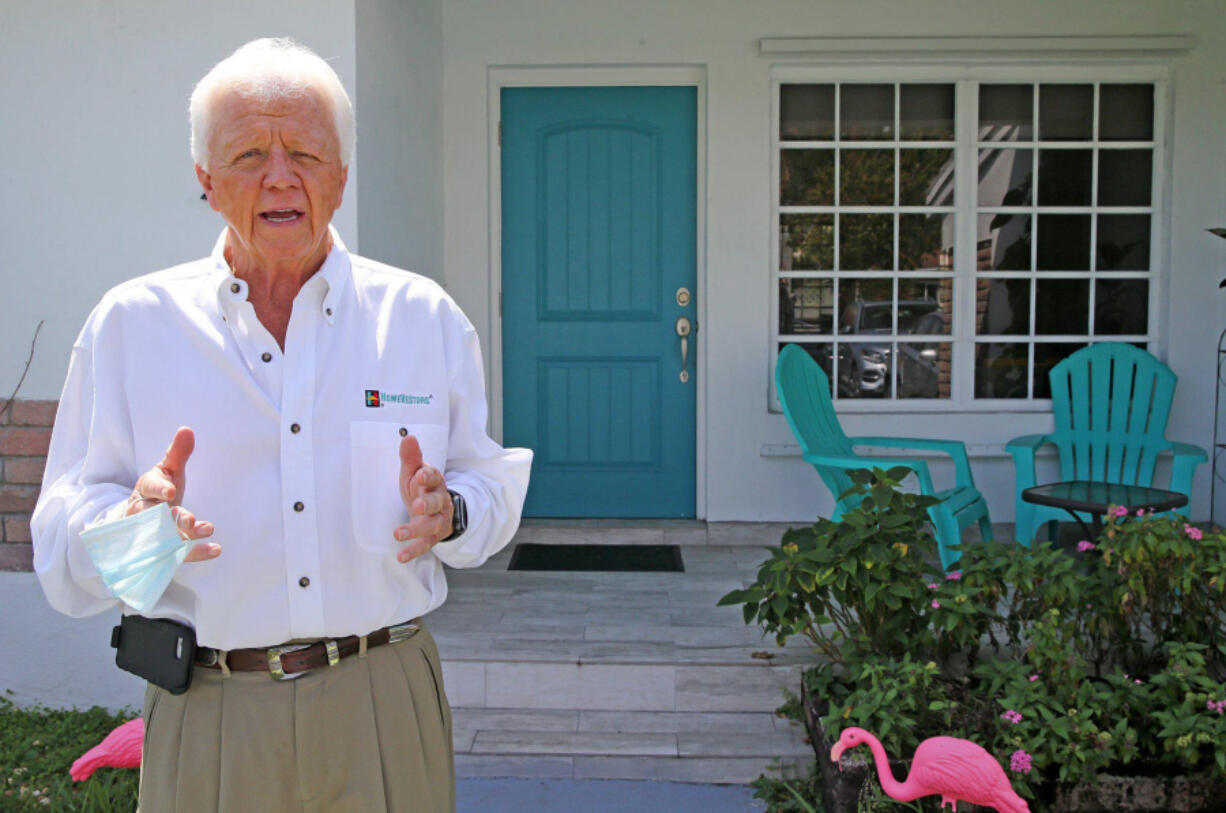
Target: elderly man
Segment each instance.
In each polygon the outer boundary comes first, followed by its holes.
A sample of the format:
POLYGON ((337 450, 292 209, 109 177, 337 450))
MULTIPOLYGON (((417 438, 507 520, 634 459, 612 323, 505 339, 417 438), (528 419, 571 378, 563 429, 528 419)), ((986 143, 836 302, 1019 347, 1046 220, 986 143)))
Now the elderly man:
POLYGON ((109 290, 89 316, 73 347, 40 497, 32 518, 36 571, 52 606, 75 617, 102 612, 119 604, 82 543, 81 532, 154 516, 140 513, 168 503, 190 553, 146 615, 193 627, 198 648, 184 694, 148 684, 143 711, 147 726, 140 794, 142 811, 450 811, 455 807, 451 717, 436 646, 422 619, 448 595, 444 567, 477 567, 509 542, 519 522, 532 458, 530 450, 502 448, 487 436, 482 360, 475 329, 448 295, 431 280, 349 254, 329 223, 343 196, 355 139, 352 106, 335 72, 314 53, 287 40, 256 40, 219 63, 198 83, 191 100, 192 150, 204 196, 227 224, 210 257, 127 281, 109 290))

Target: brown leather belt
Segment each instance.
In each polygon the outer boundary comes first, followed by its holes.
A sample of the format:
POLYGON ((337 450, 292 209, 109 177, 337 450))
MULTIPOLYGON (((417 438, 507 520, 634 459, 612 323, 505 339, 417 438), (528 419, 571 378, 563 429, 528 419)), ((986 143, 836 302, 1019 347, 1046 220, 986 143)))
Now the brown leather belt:
MULTIPOLYGON (((235 671, 267 671, 275 679, 283 679, 287 676, 326 666, 335 666, 341 659, 362 651, 361 636, 352 636, 306 644, 288 644, 274 647, 231 650, 226 653, 226 668, 235 671)), ((382 628, 366 635, 366 649, 406 640, 412 637, 420 628, 420 617, 411 621, 382 628)), ((202 667, 222 669, 219 659, 220 650, 207 647, 197 647, 195 662, 202 667)))

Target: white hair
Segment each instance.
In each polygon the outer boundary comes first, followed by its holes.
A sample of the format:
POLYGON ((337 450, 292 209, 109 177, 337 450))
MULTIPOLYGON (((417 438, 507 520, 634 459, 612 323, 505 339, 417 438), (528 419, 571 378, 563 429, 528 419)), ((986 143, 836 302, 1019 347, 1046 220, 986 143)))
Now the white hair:
POLYGON ((329 64, 309 48, 289 38, 260 38, 247 43, 218 63, 196 84, 190 99, 191 150, 194 161, 202 167, 208 168, 213 106, 222 91, 232 91, 265 102, 304 95, 310 88, 321 89, 330 100, 339 146, 342 166, 349 166, 356 140, 356 129, 352 103, 337 74, 329 64))

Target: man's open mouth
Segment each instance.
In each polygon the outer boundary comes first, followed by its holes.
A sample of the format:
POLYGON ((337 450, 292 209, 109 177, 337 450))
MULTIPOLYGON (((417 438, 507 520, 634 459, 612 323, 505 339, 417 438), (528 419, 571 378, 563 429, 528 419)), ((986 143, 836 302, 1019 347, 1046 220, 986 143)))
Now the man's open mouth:
POLYGON ((260 217, 271 223, 284 223, 293 221, 303 216, 303 212, 298 210, 290 209, 283 209, 281 210, 273 210, 260 213, 260 217))

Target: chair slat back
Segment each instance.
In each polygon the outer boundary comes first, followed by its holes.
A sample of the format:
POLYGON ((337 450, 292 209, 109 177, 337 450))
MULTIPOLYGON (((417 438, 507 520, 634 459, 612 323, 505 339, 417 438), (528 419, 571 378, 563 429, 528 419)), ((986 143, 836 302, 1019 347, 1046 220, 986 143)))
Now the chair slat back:
POLYGON ((1150 485, 1159 451, 1166 447, 1165 433, 1177 376, 1164 364, 1146 351, 1127 344, 1108 342, 1081 349, 1053 367, 1049 373, 1055 423, 1054 439, 1060 453, 1062 479, 1088 479, 1115 483, 1150 485))
MULTIPOLYGON (((776 388, 786 419, 805 453, 842 457, 855 456, 854 448, 842 429, 833 406, 829 379, 811 355, 798 345, 790 344, 781 349, 776 369, 776 388)), ((853 484, 843 470, 817 466, 818 473, 836 498, 853 484)), ((844 510, 850 506, 839 505, 844 510)))

